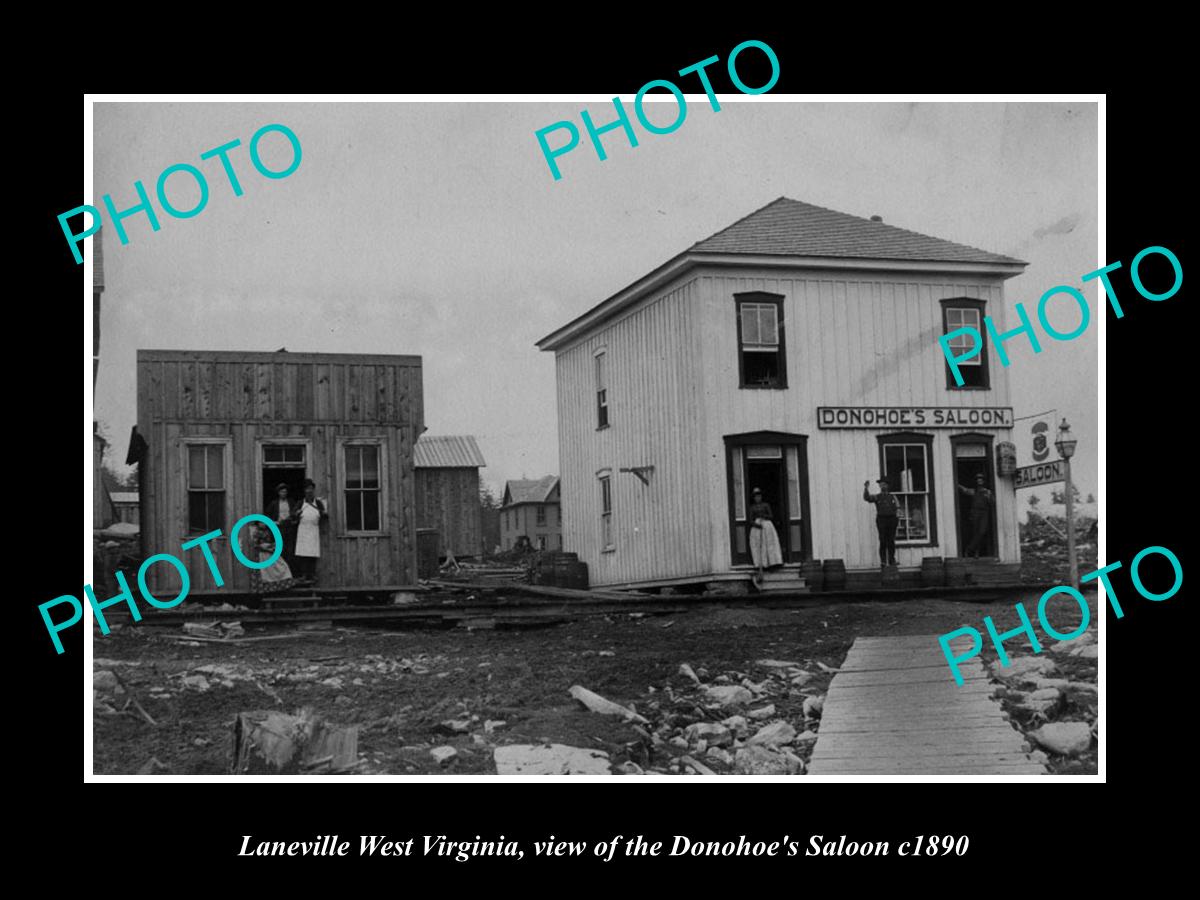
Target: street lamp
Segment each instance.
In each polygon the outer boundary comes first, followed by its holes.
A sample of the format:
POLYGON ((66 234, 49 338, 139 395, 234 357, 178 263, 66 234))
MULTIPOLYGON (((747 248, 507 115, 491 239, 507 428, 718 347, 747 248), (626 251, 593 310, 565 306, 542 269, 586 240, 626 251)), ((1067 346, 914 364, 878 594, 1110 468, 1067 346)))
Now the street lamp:
POLYGON ((1068 558, 1070 585, 1077 588, 1079 582, 1078 563, 1076 554, 1071 471, 1071 458, 1074 454, 1077 441, 1070 431, 1070 427, 1064 417, 1056 435, 1055 446, 1058 453, 1065 463, 1065 487, 1064 492, 1065 500, 1068 558))

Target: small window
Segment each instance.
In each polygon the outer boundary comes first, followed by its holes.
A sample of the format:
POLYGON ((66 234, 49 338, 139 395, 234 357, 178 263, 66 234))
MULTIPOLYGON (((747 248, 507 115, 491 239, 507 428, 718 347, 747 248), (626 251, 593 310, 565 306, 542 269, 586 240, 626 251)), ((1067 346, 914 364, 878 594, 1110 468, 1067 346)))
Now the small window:
POLYGON ((349 444, 344 447, 345 477, 344 491, 346 532, 377 532, 381 530, 381 507, 382 495, 380 471, 380 445, 349 444))
MULTIPOLYGON (((987 336, 983 323, 984 302, 967 298, 942 301, 943 310, 944 335, 963 328, 973 328, 980 336, 981 345, 979 354, 968 359, 960 360, 957 365, 964 384, 958 386, 948 362, 946 366, 947 387, 952 390, 973 389, 988 389, 989 382, 987 336)), ((953 355, 959 355, 974 346, 974 341, 968 333, 950 338, 949 346, 953 355)))
POLYGON ((909 442, 905 436, 880 437, 883 469, 889 488, 896 498, 898 520, 896 538, 896 545, 932 545, 936 543, 935 512, 933 499, 930 443, 922 436, 913 436, 916 440, 909 442))
POLYGON ((305 461, 305 446, 297 444, 298 445, 263 445, 263 459, 264 465, 303 465, 305 461))
POLYGON ((744 388, 786 388, 786 362, 784 338, 783 299, 780 295, 756 294, 736 295, 740 385, 744 388))
POLYGON ((543 505, 538 505, 536 515, 536 524, 539 526, 546 526, 546 507, 543 505))
POLYGON ((225 444, 187 444, 188 470, 187 474, 188 534, 203 534, 218 529, 223 529, 225 525, 226 482, 225 477, 225 444))
POLYGON ((601 526, 602 550, 614 550, 612 535, 612 509, 611 478, 608 474, 599 476, 601 499, 601 526))
POLYGON ((595 355, 595 374, 597 405, 598 429, 608 427, 609 423, 609 411, 607 393, 606 366, 606 351, 601 351, 595 355))

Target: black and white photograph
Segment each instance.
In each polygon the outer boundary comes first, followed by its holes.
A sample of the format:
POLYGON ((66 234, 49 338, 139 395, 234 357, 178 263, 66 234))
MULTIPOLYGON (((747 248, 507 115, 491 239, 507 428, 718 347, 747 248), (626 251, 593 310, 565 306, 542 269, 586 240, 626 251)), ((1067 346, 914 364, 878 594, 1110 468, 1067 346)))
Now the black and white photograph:
MULTIPOLYGON (((44 611, 48 643, 69 627, 87 629, 89 777, 187 780, 675 778, 1102 780, 1100 681, 1104 482, 1099 330, 1111 302, 1103 252, 1100 97, 806 100, 721 86, 717 99, 681 77, 679 97, 663 89, 614 101, 555 97, 295 99, 92 96, 90 206, 63 220, 64 254, 79 253, 92 292, 92 591, 73 626, 68 602, 44 611)), ((1125 303, 1168 293, 1178 261, 1157 249, 1111 273, 1125 303)))

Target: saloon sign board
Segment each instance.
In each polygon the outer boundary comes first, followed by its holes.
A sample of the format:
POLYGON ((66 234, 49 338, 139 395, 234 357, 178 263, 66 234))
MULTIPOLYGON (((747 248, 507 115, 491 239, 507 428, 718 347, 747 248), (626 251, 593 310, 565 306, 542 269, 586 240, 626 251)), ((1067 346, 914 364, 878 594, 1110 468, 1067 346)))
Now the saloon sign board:
POLYGON ((1065 481, 1064 463, 1062 459, 1029 466, 1019 467, 1016 471, 1014 479, 1014 488, 1030 487, 1045 484, 1065 481))
POLYGON ((817 424, 820 429, 920 427, 925 428, 960 428, 965 427, 1010 428, 1014 426, 1013 410, 1009 407, 817 407, 817 424))

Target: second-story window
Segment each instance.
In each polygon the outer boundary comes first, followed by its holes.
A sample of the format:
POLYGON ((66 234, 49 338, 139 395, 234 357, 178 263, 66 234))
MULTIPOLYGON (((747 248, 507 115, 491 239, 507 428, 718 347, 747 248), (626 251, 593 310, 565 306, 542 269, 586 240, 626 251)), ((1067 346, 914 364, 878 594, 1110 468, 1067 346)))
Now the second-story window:
POLYGON ((600 351, 595 356, 595 381, 597 404, 597 428, 604 428, 609 426, 609 411, 607 391, 606 366, 607 351, 600 351))
POLYGON ((740 388, 770 388, 779 389, 787 387, 782 296, 762 293, 736 294, 740 388))
MULTIPOLYGON (((948 334, 963 328, 973 328, 979 334, 980 352, 971 358, 958 360, 957 366, 964 382, 961 386, 957 384, 948 363, 946 367, 947 387, 952 390, 975 389, 986 389, 990 387, 989 381, 987 335, 983 325, 984 301, 968 298, 957 298, 942 301, 943 313, 943 333, 948 334)), ((976 342, 971 334, 965 333, 951 338, 949 344, 951 352, 956 356, 968 351, 976 342)))
POLYGON ((546 526, 546 506, 538 504, 536 515, 536 524, 539 526, 546 526))

